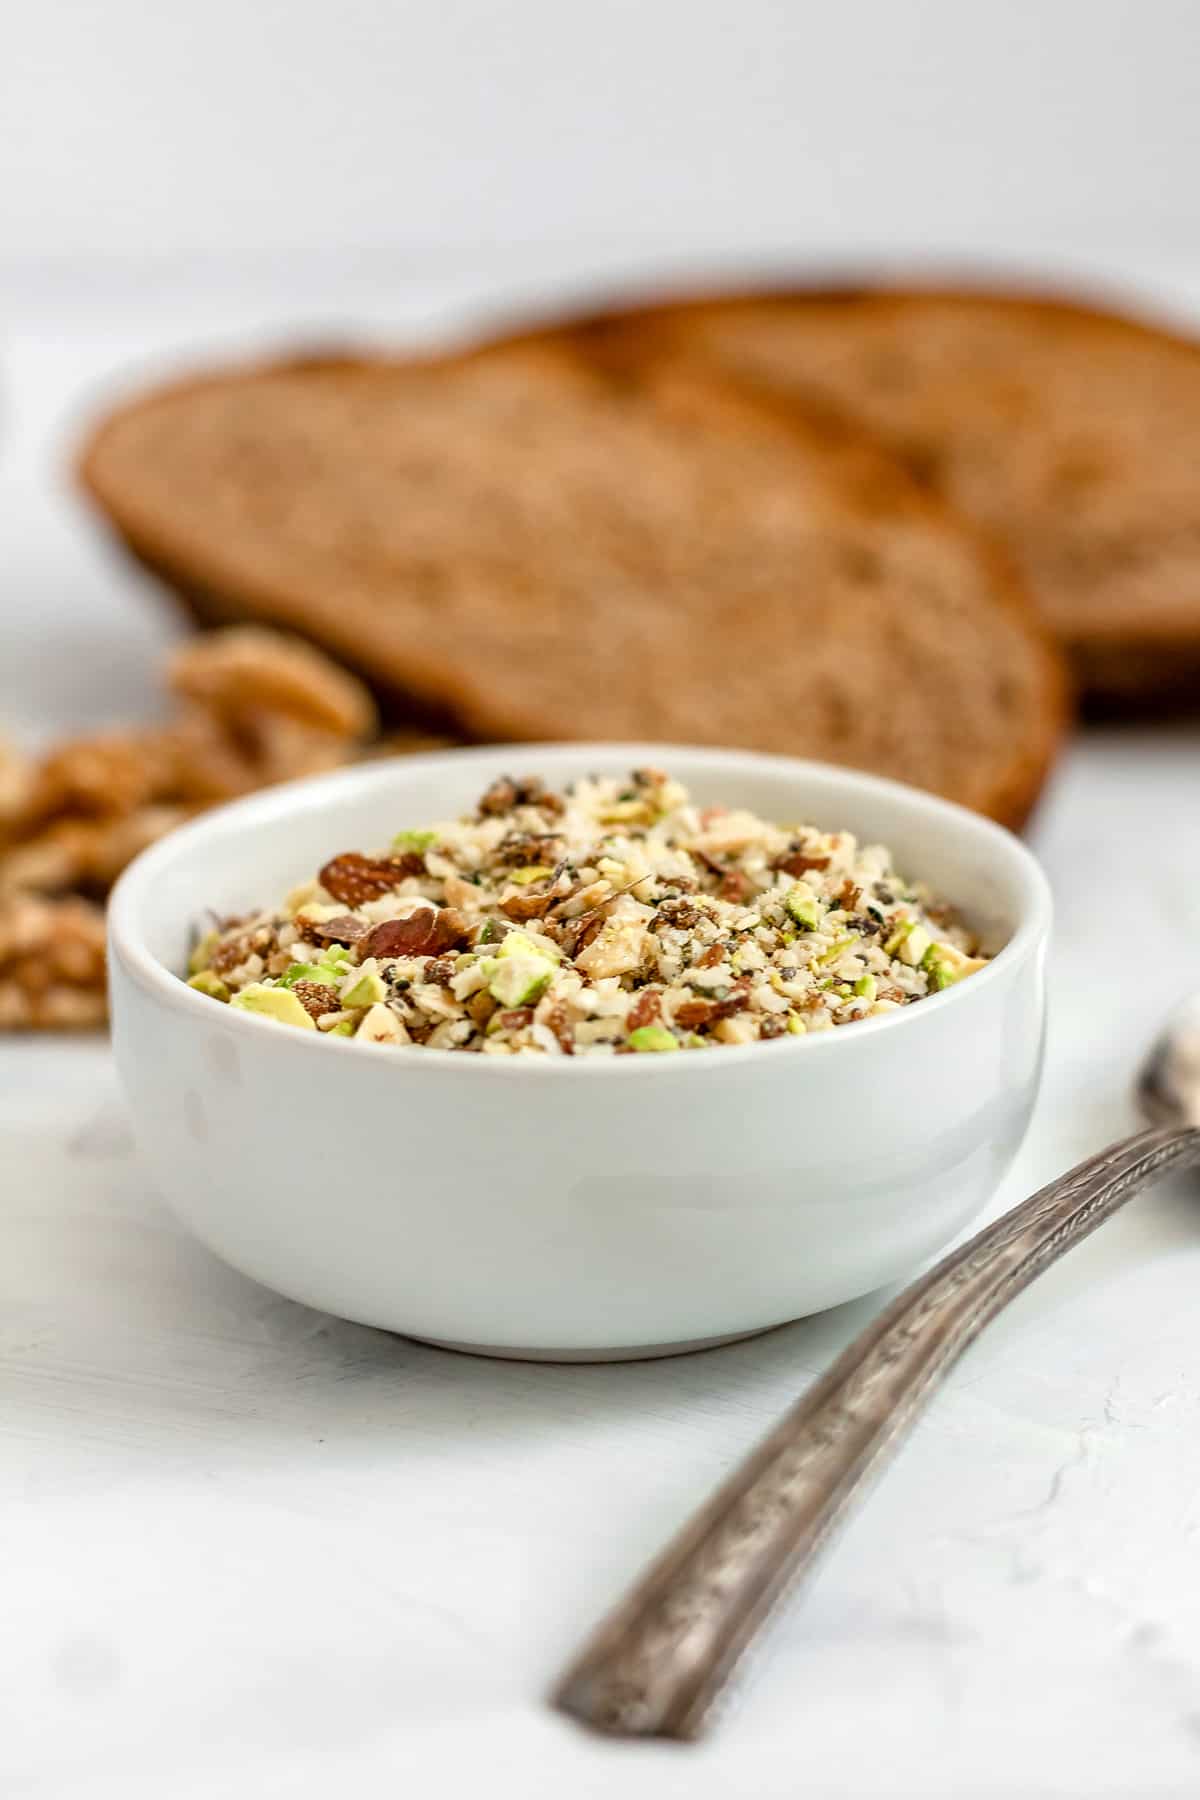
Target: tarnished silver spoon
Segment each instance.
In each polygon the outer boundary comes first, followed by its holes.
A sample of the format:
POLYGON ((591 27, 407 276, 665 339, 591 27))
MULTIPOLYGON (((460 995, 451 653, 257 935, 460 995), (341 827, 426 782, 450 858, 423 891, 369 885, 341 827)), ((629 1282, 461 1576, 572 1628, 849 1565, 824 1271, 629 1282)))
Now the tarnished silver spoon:
POLYGON ((1094 1155, 986 1228, 906 1289, 844 1352, 691 1520, 588 1641, 554 1692, 554 1704, 593 1728, 615 1735, 689 1739, 701 1735, 718 1696, 761 1625, 816 1558, 826 1538, 886 1448, 900 1438, 961 1353, 1014 1295, 1152 1181, 1171 1168, 1200 1163, 1200 999, 1199 995, 1172 1019, 1142 1068, 1137 1087, 1138 1106, 1153 1126, 1094 1155))

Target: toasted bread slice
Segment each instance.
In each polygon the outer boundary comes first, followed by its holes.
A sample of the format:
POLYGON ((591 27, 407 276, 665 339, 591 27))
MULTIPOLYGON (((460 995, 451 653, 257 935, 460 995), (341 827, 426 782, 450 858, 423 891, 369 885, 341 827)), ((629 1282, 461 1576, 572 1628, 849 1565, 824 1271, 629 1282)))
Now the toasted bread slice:
POLYGON ((875 434, 921 480, 998 535, 1016 561, 1041 611, 1070 654, 1082 684, 1095 697, 1118 701, 1173 692, 1200 698, 1200 344, 1132 320, 1060 301, 971 291, 801 290, 695 301, 595 319, 578 336, 611 355, 616 344, 697 353, 726 370, 812 405, 827 406, 875 434))
POLYGON ((215 608, 301 631, 388 690, 443 708, 470 733, 501 738, 657 739, 738 745, 839 761, 908 779, 1014 823, 1026 816, 1051 762, 1065 717, 1061 668, 1003 560, 887 459, 839 428, 820 427, 795 408, 753 400, 718 376, 668 359, 643 372, 603 367, 561 342, 503 344, 442 362, 286 364, 218 375, 142 396, 99 427, 82 460, 84 482, 129 547, 172 585, 218 598, 215 608))

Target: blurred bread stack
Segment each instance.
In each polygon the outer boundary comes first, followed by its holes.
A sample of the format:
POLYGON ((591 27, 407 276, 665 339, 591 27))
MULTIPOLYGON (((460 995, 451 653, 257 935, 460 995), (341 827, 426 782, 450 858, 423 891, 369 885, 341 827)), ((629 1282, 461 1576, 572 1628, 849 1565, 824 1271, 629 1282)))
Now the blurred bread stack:
POLYGON ((349 356, 224 369, 134 397, 96 427, 81 464, 87 490, 130 551, 181 595, 202 624, 247 618, 299 634, 349 666, 393 707, 431 710, 465 738, 630 738, 723 743, 852 763, 924 785, 1015 825, 1030 814, 1068 716, 1062 652, 1090 697, 1129 700, 1194 688, 1200 671, 1200 461, 1190 449, 1200 412, 1200 355, 1178 337, 1078 306, 997 293, 794 290, 613 310, 433 361, 349 356))
POLYGON ((1066 651, 1085 695, 1106 705, 1200 696, 1200 344, 1150 325, 1062 300, 968 290, 861 290, 749 294, 632 311, 581 322, 575 339, 595 352, 649 358, 684 353, 771 395, 834 413, 874 439, 922 484, 989 531, 1009 552, 1040 612, 1066 651))
MULTIPOLYGON (((921 607, 897 565, 898 527, 875 577, 851 549, 834 579, 835 539, 888 538, 887 508, 918 516, 967 556, 965 522, 982 528, 1006 557, 1089 697, 1111 703, 1194 695, 1200 682, 1200 362, 1197 343, 1151 325, 1067 301, 976 290, 796 289, 613 310, 465 358, 423 365, 352 359, 229 371, 135 399, 98 428, 82 462, 86 487, 133 552, 187 596, 200 617, 276 618, 358 664, 379 686, 445 702, 469 730, 527 736, 572 729, 558 683, 591 654, 597 596, 613 615, 578 731, 672 730, 866 762, 989 805, 984 788, 871 733, 896 677, 887 655, 847 656, 840 635, 848 586, 877 587, 898 617, 921 607), (658 623, 670 611, 677 643, 725 618, 716 639, 742 665, 727 619, 741 608, 743 633, 770 585, 775 659, 793 694, 791 723, 719 716, 683 688, 703 671, 675 668, 669 699, 627 717, 633 656, 660 645, 658 623), (774 579, 764 509, 746 506, 748 418, 759 407, 759 451, 790 428, 798 448, 778 462, 811 526, 791 584, 774 579), (544 640, 536 660, 549 692, 532 697, 527 666, 510 698, 482 692, 465 636, 515 640, 532 622, 544 640), (615 645, 624 643, 623 680, 602 704, 615 645), (684 545, 705 551, 706 582, 690 579, 684 545), (833 728, 820 697, 859 722, 844 734, 833 728)), ((1046 763, 1059 709, 1049 681, 1020 727, 1031 765, 1046 763)), ((950 744, 961 677, 952 653, 928 727, 950 744)), ((978 569, 963 594, 998 593, 1004 580, 977 542, 978 569)))
POLYGON ((130 855, 196 810, 261 785, 365 755, 458 740, 580 738, 712 742, 844 762, 917 783, 1018 826, 1034 806, 1068 723, 1070 686, 1105 704, 1194 698, 1200 689, 1200 370, 1196 345, 1147 325, 1063 301, 981 291, 795 288, 605 310, 443 358, 330 357, 221 369, 134 397, 97 425, 80 459, 83 484, 118 539, 218 634, 183 647, 169 674, 179 712, 166 727, 88 739, 0 769, 0 888, 21 898, 0 938, 0 1025, 86 1023, 104 1015, 100 901, 130 855), (400 719, 420 721, 381 742, 370 690, 400 719))
POLYGON ((136 398, 100 426, 83 456, 84 481, 125 543, 206 619, 253 618, 301 632, 350 664, 390 700, 438 707, 468 735, 507 739, 582 737, 713 742, 852 763, 923 785, 1015 824, 1028 815, 1055 752, 1065 717, 1062 664, 1004 552, 863 431, 792 391, 748 380, 683 342, 677 350, 637 323, 605 333, 566 329, 492 344, 472 353, 436 361, 327 360, 224 371, 136 398))

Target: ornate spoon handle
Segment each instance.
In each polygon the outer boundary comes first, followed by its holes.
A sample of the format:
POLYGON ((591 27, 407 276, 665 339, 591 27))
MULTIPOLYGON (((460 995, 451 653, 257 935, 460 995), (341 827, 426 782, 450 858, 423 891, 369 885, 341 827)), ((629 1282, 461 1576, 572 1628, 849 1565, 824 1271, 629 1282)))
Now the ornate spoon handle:
POLYGON ((808 1566, 887 1445, 900 1436, 966 1346, 1022 1288, 1147 1184, 1174 1165, 1200 1162, 1200 1129, 1162 1128, 1140 1132, 1081 1164, 993 1223, 907 1289, 854 1341, 695 1516, 588 1641, 552 1696, 556 1705, 592 1727, 617 1735, 693 1738, 701 1733, 714 1700, 764 1620, 808 1566))

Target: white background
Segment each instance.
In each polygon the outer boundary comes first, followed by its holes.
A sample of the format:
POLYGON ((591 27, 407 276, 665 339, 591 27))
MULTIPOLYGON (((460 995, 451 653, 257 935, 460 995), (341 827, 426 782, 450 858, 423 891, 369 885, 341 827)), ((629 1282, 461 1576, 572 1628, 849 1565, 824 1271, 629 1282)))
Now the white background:
MULTIPOLYGON (((323 1800, 330 1794, 665 1800, 1194 1800, 1200 1768, 1200 1221, 1193 1182, 1175 1181, 1135 1204, 1027 1293, 957 1370, 910 1445, 780 1629, 774 1659, 721 1735, 699 1750, 597 1745, 546 1710, 541 1695, 580 1635, 701 1497, 874 1310, 873 1298, 756 1341, 680 1362, 559 1370, 455 1358, 306 1312, 226 1270, 170 1222, 142 1175, 104 1044, 0 1042, 0 1795, 26 1800, 323 1800)), ((138 368, 334 325, 384 332, 460 328, 495 305, 604 272, 643 276, 684 263, 865 253, 990 256, 1044 270, 1080 266, 1200 321, 1200 6, 1193 0, 898 0, 894 3, 383 4, 381 0, 0 0, 0 728, 30 739, 144 712, 153 702, 169 616, 95 531, 64 473, 85 415, 138 368)), ((1052 788, 1033 836, 1057 899, 1046 1081, 1029 1142, 995 1205, 1005 1206, 1135 1122, 1129 1091, 1144 1047, 1180 988, 1200 975, 1196 728, 1081 735, 1052 788), (1111 919, 1114 880, 1137 908, 1137 956, 1111 919)))
POLYGON ((0 245, 5 256, 383 250, 423 259, 520 246, 632 246, 644 257, 743 250, 1085 248, 1168 251, 1195 244, 1200 143, 1200 8, 1191 0, 766 0, 439 0, 0 0, 0 245))

